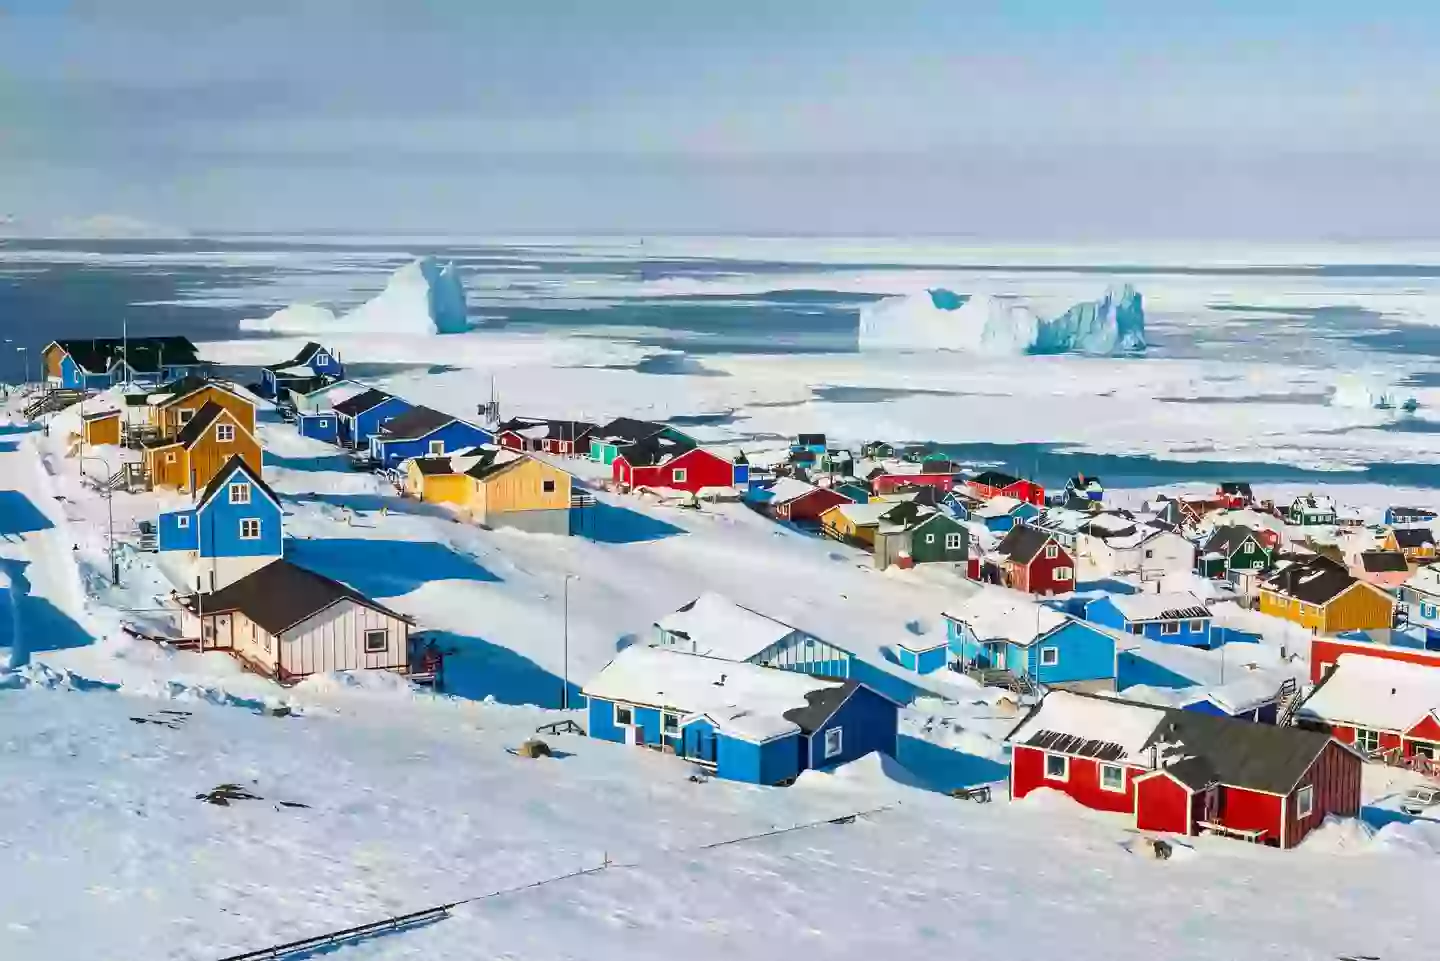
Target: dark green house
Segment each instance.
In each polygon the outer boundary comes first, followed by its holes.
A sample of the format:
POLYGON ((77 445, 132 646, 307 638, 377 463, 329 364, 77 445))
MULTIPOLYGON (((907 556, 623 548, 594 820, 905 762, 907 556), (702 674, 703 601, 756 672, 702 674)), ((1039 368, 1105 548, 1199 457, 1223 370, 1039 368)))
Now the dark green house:
POLYGON ((1233 571, 1253 571, 1264 570, 1270 566, 1272 553, 1266 546, 1260 534, 1245 525, 1229 525, 1217 528, 1201 549, 1198 571, 1202 576, 1213 578, 1223 578, 1233 571))
POLYGON ((659 439, 687 450, 697 446, 695 439, 669 425, 626 418, 619 418, 593 430, 589 440, 589 459, 605 465, 611 464, 623 449, 638 443, 659 439))
POLYGON ((943 562, 965 564, 968 558, 969 531, 962 523, 943 512, 936 511, 922 518, 910 527, 911 555, 916 563, 943 562))

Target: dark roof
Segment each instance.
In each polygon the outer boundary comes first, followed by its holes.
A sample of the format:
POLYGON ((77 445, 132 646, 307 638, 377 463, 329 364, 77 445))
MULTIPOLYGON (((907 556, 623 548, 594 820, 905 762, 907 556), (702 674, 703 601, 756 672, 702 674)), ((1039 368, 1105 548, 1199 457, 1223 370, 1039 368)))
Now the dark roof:
POLYGON ((1241 547, 1247 538, 1253 540, 1258 547, 1265 550, 1265 544, 1257 532, 1245 525, 1227 525, 1216 529, 1203 548, 1204 553, 1217 552, 1228 557, 1241 547))
POLYGON ((295 356, 289 360, 277 364, 267 365, 265 369, 275 371, 294 366, 306 365, 322 348, 321 344, 314 342, 307 342, 295 356))
POLYGON ((950 460, 946 459, 928 459, 921 462, 921 473, 926 474, 949 474, 953 473, 955 469, 950 460))
POLYGON ((495 429, 496 434, 512 431, 517 432, 547 425, 547 421, 541 418, 518 417, 509 419, 498 424, 495 429))
POLYGON ((411 409, 387 421, 381 428, 380 440, 384 441, 395 440, 413 440, 422 438, 457 419, 451 415, 431 408, 420 406, 411 409))
POLYGON ((498 457, 503 453, 514 455, 514 452, 506 451, 502 448, 487 447, 478 453, 479 460, 464 472, 469 476, 476 479, 483 479, 508 467, 523 458, 519 456, 509 456, 502 460, 498 457))
POLYGON ((187 423, 181 429, 176 436, 175 442, 187 448, 196 442, 219 416, 225 412, 224 408, 212 401, 207 400, 187 423))
POLYGON ((1095 476, 1089 476, 1082 474, 1078 474, 1068 479, 1067 485, 1076 488, 1084 488, 1091 484, 1102 485, 1099 477, 1095 476))
POLYGON ((394 396, 386 392, 372 387, 363 392, 338 403, 333 406, 333 410, 340 414, 352 417, 371 409, 394 396))
POLYGON ((200 363, 195 346, 188 338, 181 336, 161 337, 101 338, 59 340, 55 342, 82 368, 91 373, 105 373, 117 359, 126 358, 133 369, 139 371, 158 371, 163 363, 171 365, 191 365, 200 363))
POLYGON ((1403 553, 1399 551, 1367 551, 1360 554, 1361 567, 1368 573, 1395 572, 1408 572, 1408 564, 1403 553))
POLYGON ((1358 581, 1339 563, 1327 557, 1317 555, 1302 562, 1293 563, 1274 574, 1266 582, 1269 587, 1308 603, 1323 605, 1358 581))
POLYGON ((1144 746, 1159 745, 1162 764, 1168 754, 1177 755, 1171 765, 1176 776, 1192 786, 1196 786, 1189 778, 1207 777, 1199 786, 1214 782, 1281 795, 1289 794, 1331 740, 1330 734, 1291 726, 1276 726, 1193 711, 1170 709, 1144 746), (1168 750, 1164 745, 1180 745, 1168 750))
POLYGON ((411 462, 422 475, 436 475, 453 473, 453 467, 449 456, 428 456, 413 458, 411 462))
POLYGON ((201 605, 206 614, 238 611, 272 634, 278 634, 341 600, 348 599, 364 606, 409 621, 405 616, 383 607, 346 585, 282 559, 278 559, 217 592, 204 596, 201 605))
POLYGON ((919 520, 922 514, 933 513, 914 501, 901 501, 879 515, 879 519, 891 524, 903 526, 908 526, 919 520))
POLYGON ((844 702, 860 685, 854 680, 845 680, 843 684, 822 688, 805 694, 806 706, 785 711, 782 716, 797 725, 806 736, 812 734, 827 722, 844 702))
POLYGON ((1068 489, 1061 504, 1063 508, 1084 513, 1098 513, 1102 508, 1101 503, 1088 497, 1074 489, 1068 489))
POLYGON ((1391 506, 1389 510, 1393 516, 1403 516, 1418 517, 1430 519, 1436 517, 1436 511, 1427 508, 1423 508, 1396 506, 1391 506))
POLYGON ((111 409, 84 414, 82 418, 85 421, 95 421, 119 416, 121 412, 119 409, 111 409))
POLYGON ((1098 740, 1089 740, 1076 736, 1048 730, 1036 731, 1024 745, 1072 755, 1103 760, 1117 760, 1125 756, 1124 747, 1117 743, 1098 740))
POLYGON ((1219 486, 1220 493, 1227 495, 1243 497, 1249 499, 1253 497, 1252 489, 1250 484, 1246 482, 1222 482, 1219 486))
POLYGON ((987 470, 975 476, 972 480, 975 484, 1003 489, 1015 483, 1020 479, 1003 472, 992 470, 987 470))
POLYGON ((219 472, 214 475, 201 494, 197 503, 202 505, 227 485, 233 470, 238 469, 244 473, 253 485, 257 487, 279 506, 279 498, 265 482, 258 472, 254 471, 240 455, 232 455, 219 472))
POLYGON ((1008 557, 1012 561, 1026 565, 1037 556, 1048 542, 1052 539, 1050 533, 1028 525, 1021 524, 1011 528, 996 548, 997 552, 1008 557))
POLYGON ((124 395, 124 404, 128 407, 144 406, 148 404, 148 394, 144 393, 128 393, 124 395))
POLYGON ((1418 548, 1424 546, 1432 546, 1436 543, 1433 533, 1429 528, 1417 527, 1415 528, 1394 528, 1393 532, 1398 546, 1402 548, 1418 548))
POLYGON ((149 397, 158 394, 168 394, 174 400, 202 389, 213 382, 208 378, 190 374, 165 384, 150 392, 149 397))
POLYGON ((634 443, 654 436, 665 429, 665 425, 653 422, 642 421, 630 418, 618 418, 596 429, 596 433, 605 438, 616 438, 634 443))
POLYGON ((827 446, 826 435, 821 433, 802 434, 797 435, 797 444, 804 446, 827 446))
POLYGON ((596 429, 596 425, 587 422, 563 420, 550 420, 548 424, 547 438, 557 440, 582 440, 596 429))
POLYGON ((277 378, 277 383, 293 394, 307 395, 320 388, 332 383, 335 379, 326 375, 318 374, 303 376, 282 376, 277 378))
POLYGON ((696 448, 667 437, 656 435, 637 443, 621 446, 618 450, 618 456, 624 457, 631 466, 650 466, 663 463, 668 459, 677 457, 696 448))

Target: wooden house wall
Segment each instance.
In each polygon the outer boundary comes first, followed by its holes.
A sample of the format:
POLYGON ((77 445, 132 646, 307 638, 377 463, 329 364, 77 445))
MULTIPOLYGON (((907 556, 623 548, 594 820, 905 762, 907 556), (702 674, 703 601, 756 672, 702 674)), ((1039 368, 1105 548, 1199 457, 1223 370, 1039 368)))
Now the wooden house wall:
POLYGON ((322 672, 367 669, 404 668, 408 663, 409 624, 403 620, 346 599, 314 615, 283 633, 280 668, 289 677, 322 672), (364 631, 384 628, 388 631, 387 648, 384 652, 369 654, 364 652, 364 631))
POLYGON ((114 415, 82 421, 82 436, 86 444, 93 445, 116 445, 120 444, 121 422, 118 410, 114 415))
POLYGON ((470 507, 479 515, 502 512, 536 510, 569 510, 571 494, 571 479, 570 475, 534 458, 525 459, 490 477, 474 481, 474 493, 470 507), (547 492, 544 488, 544 481, 554 481, 554 489, 547 492))
POLYGON ((1140 830, 1190 835, 1194 833, 1194 795, 1182 784, 1166 774, 1155 774, 1138 781, 1135 792, 1136 828, 1140 830))
POLYGON ((1326 605, 1321 629, 1323 633, 1334 634, 1353 630, 1386 629, 1393 627, 1394 611, 1394 601, 1386 594, 1368 585, 1356 584, 1326 605))
POLYGON ((1328 744, 1287 799, 1284 844, 1288 848, 1299 844, 1309 832, 1320 826, 1327 816, 1354 817, 1359 813, 1361 798, 1362 761, 1352 752, 1333 742, 1328 744), (1313 812, 1305 819, 1298 818, 1298 795, 1300 788, 1308 785, 1314 788, 1313 812))
POLYGON ((227 411, 235 418, 235 422, 253 434, 255 430, 256 420, 255 408, 252 402, 217 385, 211 384, 183 399, 173 399, 152 408, 152 422, 164 437, 175 436, 184 425, 181 415, 181 411, 189 411, 192 417, 207 402, 213 402, 227 411))
MULTIPOLYGON (((228 410, 218 416, 189 449, 189 472, 198 488, 203 488, 225 465, 237 453, 258 476, 262 469, 262 450, 254 435, 243 430, 228 410), (222 442, 217 439, 217 428, 223 424, 235 425, 234 438, 232 442, 222 442)), ((188 489, 189 477, 182 485, 182 489, 188 489)))

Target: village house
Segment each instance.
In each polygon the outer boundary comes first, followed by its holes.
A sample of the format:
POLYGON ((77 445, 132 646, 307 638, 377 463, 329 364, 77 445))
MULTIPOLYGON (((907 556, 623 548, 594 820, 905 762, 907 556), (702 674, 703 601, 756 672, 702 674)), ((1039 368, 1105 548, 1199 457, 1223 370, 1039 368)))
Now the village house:
POLYGON ((1044 595, 1072 592, 1075 588, 1075 563, 1073 557, 1049 533, 1023 525, 1010 530, 992 552, 984 557, 982 563, 982 579, 1023 592, 1044 595))
POLYGON ((1356 753, 1325 733, 1284 726, 1257 724, 1213 715, 1063 691, 1051 691, 1006 738, 1012 744, 1010 794, 1017 800, 1045 787, 1060 792, 1089 809, 1127 815, 1138 830, 1191 836, 1210 833, 1286 849, 1294 847, 1330 816, 1353 817, 1360 812, 1362 762, 1356 753))
POLYGON ((41 352, 46 385, 52 389, 75 390, 102 390, 120 383, 133 382, 156 384, 206 372, 210 365, 198 357, 196 346, 187 338, 179 336, 71 339, 51 342, 41 352))
POLYGON ((1296 497, 1285 513, 1285 521, 1289 524, 1297 526, 1334 526, 1337 521, 1336 508, 1333 499, 1324 495, 1307 494, 1296 497))
POLYGON ((184 601, 186 636, 200 637, 200 649, 226 651, 252 671, 287 685, 315 673, 369 669, 409 671, 411 619, 370 600, 348 586, 282 559, 272 561, 213 593, 192 595, 184 601))
POLYGON ((929 487, 942 494, 954 488, 958 483, 947 462, 927 462, 919 465, 920 470, 899 470, 900 465, 894 465, 877 474, 873 473, 868 479, 871 489, 878 495, 890 494, 907 487, 929 487))
POLYGON ((117 408, 83 413, 80 440, 88 446, 119 445, 122 441, 122 411, 117 408))
POLYGON ((316 342, 308 342, 290 359, 260 368, 260 395, 273 399, 280 399, 291 386, 313 380, 318 377, 339 378, 344 376, 344 368, 338 355, 316 342))
POLYGON ((1308 560, 1288 563, 1261 582, 1259 608, 1261 612, 1289 620, 1320 634, 1336 634, 1348 631, 1388 629, 1394 626, 1394 600, 1388 593, 1351 575, 1342 564, 1325 557, 1316 556, 1308 560))
POLYGON ((298 416, 317 413, 333 413, 335 404, 369 390, 367 386, 356 381, 344 378, 323 377, 313 384, 305 385, 305 389, 291 388, 288 392, 288 399, 298 416))
POLYGON ((979 499, 986 500, 999 496, 1011 497, 1037 507, 1043 507, 1045 503, 1045 491, 1042 485, 998 471, 988 470, 968 479, 966 484, 979 499))
MULTIPOLYGON (((454 462, 459 455, 426 455, 409 459, 403 463, 405 474, 402 491, 404 495, 426 503, 449 504, 462 507, 469 501, 471 485, 462 468, 458 468, 454 462)), ((518 457, 520 453, 509 451, 510 456, 518 457)))
POLYGON ((809 434, 799 434, 790 446, 790 452, 795 453, 805 450, 816 455, 826 454, 828 449, 826 435, 822 433, 811 433, 809 434))
POLYGON ((1391 506, 1385 512, 1383 523, 1387 526, 1400 526, 1433 523, 1440 516, 1433 510, 1426 508, 1391 506))
POLYGON ((1193 570, 1195 562, 1195 547, 1190 541, 1162 525, 1132 519, 1115 512, 1105 512, 1090 518, 1077 532, 1074 552, 1082 573, 1088 578, 1106 578, 1124 575, 1136 575, 1142 580, 1193 570))
POLYGON ((1237 509, 1251 506, 1254 502, 1254 495, 1250 484, 1245 482, 1221 482, 1217 488, 1216 495, 1227 509, 1237 509))
POLYGON ((1404 554, 1398 551, 1364 551, 1359 553, 1350 568, 1352 574, 1359 579, 1382 589, 1389 591, 1397 589, 1409 579, 1411 570, 1404 554))
MULTIPOLYGON (((1068 550, 1075 551, 1080 530, 1090 524, 1093 520, 1114 515, 1114 520, 1109 522, 1121 526, 1134 526, 1127 513, 1121 512, 1107 512, 1101 515, 1062 506, 1049 506, 1024 522, 1030 526, 1050 533, 1060 545, 1068 550)), ((972 512, 976 520, 989 520, 985 514, 976 515, 972 512)), ((976 509, 981 510, 986 505, 983 501, 976 509)), ((986 522, 987 527, 994 530, 994 526, 986 522)), ((1013 500, 1006 497, 1005 501, 1013 500)))
POLYGON ((572 420, 549 420, 547 424, 547 432, 543 442, 542 450, 547 453, 565 456, 580 456, 588 453, 590 436, 597 426, 587 422, 572 420))
MULTIPOLYGON (((868 503, 871 499, 872 493, 863 481, 852 478, 832 485, 832 489, 845 496, 858 504, 868 503)), ((753 470, 750 475, 753 477, 753 470)))
POLYGON ((865 443, 861 449, 861 456, 866 459, 873 460, 882 460, 892 458, 896 456, 895 446, 887 442, 878 440, 865 443))
MULTIPOLYGON (((568 535, 572 529, 571 518, 572 498, 575 488, 570 474, 540 459, 527 455, 504 457, 503 452, 479 457, 466 468, 464 475, 471 487, 465 508, 473 521, 489 528, 507 528, 538 533, 568 535)), ((469 457, 463 454, 456 460, 467 461, 469 457)))
POLYGON ((1390 549, 1400 551, 1407 562, 1415 564, 1426 564, 1436 559, 1436 543, 1433 531, 1427 527, 1397 527, 1388 532, 1386 542, 1390 549))
POLYGON ((589 737, 660 750, 713 770, 717 777, 760 785, 788 785, 805 770, 824 770, 876 752, 894 756, 898 734, 898 705, 855 680, 830 679, 667 649, 634 645, 622 651, 582 689, 588 700, 589 737))
POLYGON ((149 424, 155 436, 162 438, 173 438, 198 412, 206 403, 213 403, 229 412, 246 431, 254 434, 256 429, 256 408, 254 400, 233 386, 195 376, 189 376, 163 386, 147 397, 149 424))
POLYGON ((206 401, 172 439, 161 438, 146 442, 142 452, 144 470, 151 486, 193 492, 204 488, 233 457, 238 456, 257 474, 262 470, 262 451, 259 441, 230 410, 212 401, 206 401))
POLYGON ((1142 636, 1161 642, 1204 648, 1213 647, 1215 638, 1212 629, 1213 616, 1208 606, 1192 593, 1148 593, 1107 595, 1085 603, 1084 614, 1086 619, 1126 634, 1142 636))
POLYGON ((988 529, 997 533, 1005 533, 1039 515, 1040 509, 1034 505, 1007 495, 996 495, 970 511, 970 518, 981 523, 988 529))
POLYGON ((704 448, 680 445, 664 437, 657 437, 624 447, 611 462, 613 483, 621 490, 640 488, 683 491, 694 495, 708 490, 731 489, 744 482, 744 473, 734 463, 704 448))
POLYGON ((1328 674, 1343 654, 1426 665, 1440 669, 1440 649, 1432 649, 1420 644, 1409 643, 1410 638, 1399 632, 1354 632, 1340 637, 1312 637, 1310 644, 1310 684, 1318 684, 1328 674))
POLYGON ((519 417, 503 421, 494 428, 494 442, 501 447, 518 451, 543 451, 545 439, 549 433, 549 422, 540 418, 519 417))
POLYGON ((1099 478, 1079 474, 1068 478, 1064 490, 1064 494, 1067 498, 1072 496, 1097 503, 1103 501, 1105 489, 1099 478))
POLYGON ((877 501, 870 503, 839 503, 829 508, 820 515, 819 521, 822 532, 841 541, 868 548, 873 548, 877 529, 882 515, 895 508, 895 503, 877 501))
POLYGON ((1048 687, 1094 691, 1115 690, 1117 634, 1096 625, 1078 620, 1048 606, 1001 595, 983 593, 967 599, 951 611, 941 614, 946 621, 948 649, 960 668, 993 680, 991 674, 1007 675, 1020 681, 1023 687, 1048 687))
POLYGON ((369 449, 370 441, 388 421, 412 410, 413 404, 379 389, 371 388, 332 405, 337 418, 339 445, 356 450, 369 449))
POLYGON ((770 516, 776 520, 800 524, 817 524, 826 510, 838 504, 849 502, 849 498, 833 489, 819 487, 791 478, 781 478, 763 492, 751 492, 770 516))
POLYGON ((383 422, 370 440, 370 456, 373 461, 387 467, 395 467, 408 458, 427 455, 434 456, 476 445, 490 444, 493 439, 490 433, 451 415, 426 407, 415 407, 383 422))
POLYGON ((1349 744, 1369 759, 1394 764, 1421 762, 1427 774, 1440 774, 1433 762, 1440 758, 1440 667, 1433 663, 1418 663, 1341 652, 1296 714, 1297 723, 1327 732, 1343 743, 1349 744))
POLYGON ((1398 593, 1400 606, 1408 623, 1425 630, 1429 639, 1440 646, 1440 565, 1430 564, 1416 570, 1400 587, 1398 593))
POLYGON ((956 487, 944 495, 938 506, 953 517, 962 521, 971 519, 974 511, 985 503, 968 492, 968 488, 956 487))
POLYGON ((849 678, 856 663, 853 653, 783 622, 738 604, 715 592, 706 592, 654 624, 655 645, 687 653, 785 670, 836 678, 849 678))
POLYGON ((948 641, 944 639, 930 641, 922 637, 904 639, 895 645, 896 657, 901 667, 919 674, 930 674, 947 667, 949 651, 948 641))
POLYGON ((156 527, 161 566, 173 582, 200 594, 222 589, 283 555, 283 513, 279 499, 258 473, 241 456, 234 456, 214 475, 190 508, 159 514, 156 527))
POLYGON ((592 461, 608 466, 619 456, 623 448, 646 441, 655 441, 659 446, 685 448, 697 446, 695 439, 677 429, 664 424, 637 420, 630 418, 618 418, 596 428, 589 435, 589 456, 592 461))
POLYGON ((1272 546, 1267 536, 1243 525, 1218 526, 1201 547, 1197 570, 1201 576, 1222 580, 1233 571, 1264 570, 1270 566, 1272 555, 1272 546))

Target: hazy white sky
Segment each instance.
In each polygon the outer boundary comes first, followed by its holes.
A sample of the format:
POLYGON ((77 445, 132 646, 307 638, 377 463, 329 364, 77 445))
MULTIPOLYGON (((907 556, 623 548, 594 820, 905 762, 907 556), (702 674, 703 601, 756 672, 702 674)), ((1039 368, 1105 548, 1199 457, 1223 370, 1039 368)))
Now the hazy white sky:
POLYGON ((727 0, 723 3, 499 0, 0 0, 0 210, 33 222, 111 212, 199 229, 663 231, 954 234, 1001 239, 1067 237, 1436 237, 1440 200, 1430 183, 1440 150, 1440 3, 1147 2, 912 0, 727 0))

